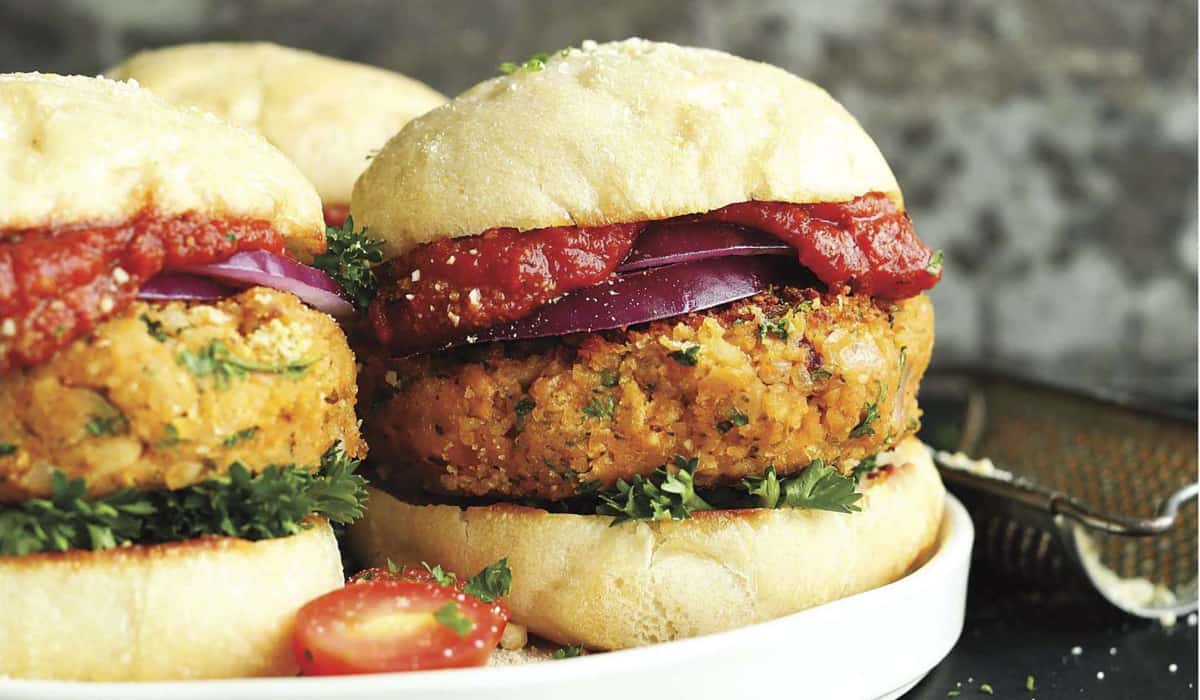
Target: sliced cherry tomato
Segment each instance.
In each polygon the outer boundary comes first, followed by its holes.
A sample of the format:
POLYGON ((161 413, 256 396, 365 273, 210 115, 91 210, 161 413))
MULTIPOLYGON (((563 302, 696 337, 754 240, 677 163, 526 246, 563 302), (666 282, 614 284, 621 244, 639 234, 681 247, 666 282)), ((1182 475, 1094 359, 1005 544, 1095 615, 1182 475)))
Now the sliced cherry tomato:
POLYGON ((507 623, 507 617, 496 604, 488 604, 455 589, 428 582, 379 579, 360 582, 326 594, 306 604, 297 614, 292 646, 296 659, 304 675, 331 675, 422 670, 484 665, 498 643, 507 623))
MULTIPOLYGON (((425 566, 407 565, 401 568, 391 567, 387 568, 375 567, 364 569, 348 579, 347 585, 375 581, 401 581, 420 582, 452 587, 457 592, 464 592, 467 581, 450 573, 443 572, 439 566, 432 570, 425 566), (452 583, 442 583, 448 576, 452 583)), ((510 618, 510 611, 501 598, 492 602, 480 601, 501 617, 506 621, 510 618)))

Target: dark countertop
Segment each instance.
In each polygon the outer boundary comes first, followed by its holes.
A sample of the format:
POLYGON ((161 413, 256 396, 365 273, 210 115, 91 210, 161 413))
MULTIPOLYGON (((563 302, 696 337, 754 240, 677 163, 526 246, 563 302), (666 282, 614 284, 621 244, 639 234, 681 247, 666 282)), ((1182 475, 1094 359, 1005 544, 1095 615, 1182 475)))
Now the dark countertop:
POLYGON ((1082 590, 1052 593, 1009 582, 986 571, 976 562, 973 566, 963 635, 948 657, 906 696, 906 700, 944 700, 952 690, 958 690, 960 698, 988 698, 979 685, 990 684, 995 697, 1046 700, 1057 698, 1153 698, 1160 700, 1197 697, 1197 626, 1182 618, 1172 627, 1127 615, 1097 596, 1082 590), (1026 691, 1026 678, 1034 675, 1036 692, 1026 691))

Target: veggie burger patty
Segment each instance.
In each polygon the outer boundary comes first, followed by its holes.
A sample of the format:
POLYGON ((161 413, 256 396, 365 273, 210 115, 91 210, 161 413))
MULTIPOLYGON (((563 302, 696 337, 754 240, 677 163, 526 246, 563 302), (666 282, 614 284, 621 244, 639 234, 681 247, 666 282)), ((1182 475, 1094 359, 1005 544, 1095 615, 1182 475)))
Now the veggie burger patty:
POLYGON ((341 439, 348 455, 361 458, 367 450, 356 428, 354 358, 341 331, 331 318, 306 306, 294 296, 262 287, 214 303, 132 303, 120 316, 101 325, 31 370, 0 375, 0 502, 49 496, 53 469, 86 481, 90 495, 102 495, 125 486, 177 489, 223 473, 236 461, 254 473, 270 465, 296 464, 315 467, 328 446, 341 439))
POLYGON ((455 495, 557 500, 612 486, 619 480, 648 475, 680 453, 699 459, 693 478, 698 486, 719 486, 762 474, 769 464, 781 475, 798 472, 817 458, 849 471, 857 463, 913 434, 920 422, 915 392, 930 358, 934 330, 932 306, 924 294, 894 303, 859 295, 783 287, 731 305, 630 329, 547 340, 503 343, 392 360, 376 357, 366 362, 364 395, 377 399, 366 418, 377 463, 392 480, 418 477, 426 490, 455 495))

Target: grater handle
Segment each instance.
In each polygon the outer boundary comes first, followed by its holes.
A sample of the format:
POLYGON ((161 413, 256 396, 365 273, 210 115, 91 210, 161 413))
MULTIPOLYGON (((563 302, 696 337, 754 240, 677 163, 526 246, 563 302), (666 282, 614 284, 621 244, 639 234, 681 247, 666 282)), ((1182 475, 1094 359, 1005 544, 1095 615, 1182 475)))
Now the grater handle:
POLYGON ((1196 499, 1200 491, 1200 483, 1192 483, 1176 491, 1162 502, 1155 517, 1151 518, 1130 518, 1098 514, 1076 500, 1062 495, 1056 495, 1051 502, 1052 513, 1071 520, 1089 529, 1111 534, 1127 536, 1152 536, 1170 531, 1176 524, 1179 509, 1189 500, 1196 499))

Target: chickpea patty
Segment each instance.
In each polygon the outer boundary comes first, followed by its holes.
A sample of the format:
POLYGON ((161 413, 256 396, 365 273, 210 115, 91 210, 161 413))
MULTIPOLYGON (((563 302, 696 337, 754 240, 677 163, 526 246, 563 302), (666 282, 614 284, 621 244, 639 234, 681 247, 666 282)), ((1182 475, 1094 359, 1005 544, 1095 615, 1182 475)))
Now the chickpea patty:
POLYGON ((365 452, 355 416, 355 362, 343 333, 331 318, 308 307, 291 294, 256 287, 216 303, 134 303, 118 317, 103 323, 40 366, 0 375, 0 502, 48 496, 54 470, 87 479, 89 494, 100 495, 131 485, 144 489, 185 487, 224 472, 235 461, 256 472, 272 465, 316 466, 327 447, 341 439, 348 454, 361 457, 365 452))
POLYGON ((924 295, 893 303, 845 293, 786 288, 723 307, 628 330, 571 336, 556 340, 502 343, 404 359, 368 359, 363 382, 376 400, 365 427, 378 467, 390 480, 419 482, 426 490, 455 495, 558 500, 651 472, 679 455, 700 459, 695 481, 704 487, 731 483, 774 466, 780 474, 795 473, 819 458, 845 469, 914 433, 920 423, 915 391, 930 359, 934 332, 932 305, 924 295))

